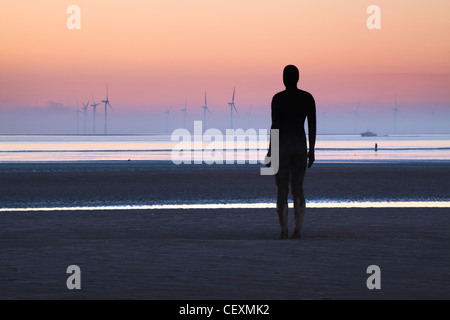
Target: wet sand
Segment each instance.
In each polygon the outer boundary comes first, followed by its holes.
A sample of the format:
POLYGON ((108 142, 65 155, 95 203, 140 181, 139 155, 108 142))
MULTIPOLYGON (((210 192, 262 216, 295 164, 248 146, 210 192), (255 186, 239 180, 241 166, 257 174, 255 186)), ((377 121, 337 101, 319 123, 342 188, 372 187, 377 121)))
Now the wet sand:
MULTIPOLYGON (((308 209, 304 229, 304 238, 300 240, 274 240, 280 231, 274 210, 267 209, 163 210, 0 213, 0 299, 262 299, 450 299, 450 209, 388 209, 308 209), (381 267, 381 290, 369 290, 366 285, 367 269, 371 264, 381 267), (81 290, 68 290, 66 268, 75 264, 81 268, 81 290)), ((252 171, 237 169, 226 171, 164 170, 147 170, 31 172, 2 172, 0 198, 2 206, 32 206, 74 203, 145 202, 182 200, 186 201, 249 200, 274 198, 273 177, 262 177, 252 171)), ((319 167, 308 172, 305 187, 306 197, 338 199, 344 195, 351 199, 404 199, 408 196, 449 200, 449 168, 371 168, 319 167)), ((293 222, 290 210, 290 229, 293 222)))
POLYGON ((309 209, 305 226, 305 237, 300 240, 273 240, 278 233, 276 217, 272 210, 232 210, 169 210, 114 212, 12 213, 1 215, 2 232, 0 242, 0 299, 259 299, 446 299, 450 299, 450 235, 450 213, 442 209, 309 209), (66 287, 66 267, 75 264, 81 268, 81 290, 70 291, 66 287), (366 272, 369 265, 378 265, 381 269, 381 290, 369 290, 365 284, 369 276, 366 272))
MULTIPOLYGON (((275 201, 275 184, 273 176, 261 176, 257 166, 184 167, 164 165, 157 167, 151 165, 147 167, 132 163, 104 168, 78 165, 56 166, 48 168, 43 165, 37 165, 29 170, 0 172, 0 207, 36 207, 69 205, 74 206, 152 204, 170 203, 239 202, 275 201)), ((313 168, 307 170, 304 185, 306 200, 348 200, 352 201, 371 200, 403 200, 412 199, 417 201, 438 200, 450 200, 450 165, 439 167, 418 165, 413 167, 406 165, 402 166, 382 165, 375 166, 337 165, 316 164, 313 168)))

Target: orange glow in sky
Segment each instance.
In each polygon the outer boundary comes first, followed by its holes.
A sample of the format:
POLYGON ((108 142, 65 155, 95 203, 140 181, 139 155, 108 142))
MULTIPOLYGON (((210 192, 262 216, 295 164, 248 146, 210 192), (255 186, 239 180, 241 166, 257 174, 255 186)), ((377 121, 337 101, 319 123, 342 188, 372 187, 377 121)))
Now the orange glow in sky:
POLYGON ((296 63, 301 73, 300 87, 311 92, 322 105, 341 105, 360 100, 378 102, 393 100, 394 95, 409 103, 448 104, 450 100, 450 18, 450 2, 446 0, 349 1, 251 0, 151 0, 104 1, 96 0, 16 0, 0 2, 0 109, 24 106, 38 106, 40 101, 52 100, 73 107, 76 100, 89 99, 93 93, 99 100, 104 97, 105 83, 109 82, 111 99, 116 109, 160 109, 175 105, 183 105, 186 97, 192 105, 202 106, 204 90, 208 92, 209 106, 227 105, 235 85, 238 105, 251 105, 256 109, 267 108, 274 93, 283 89, 281 78, 283 66, 296 63), (381 8, 381 30, 368 30, 366 23, 369 16, 366 10, 373 3, 381 8), (81 10, 81 30, 68 30, 66 8, 76 4, 81 10))

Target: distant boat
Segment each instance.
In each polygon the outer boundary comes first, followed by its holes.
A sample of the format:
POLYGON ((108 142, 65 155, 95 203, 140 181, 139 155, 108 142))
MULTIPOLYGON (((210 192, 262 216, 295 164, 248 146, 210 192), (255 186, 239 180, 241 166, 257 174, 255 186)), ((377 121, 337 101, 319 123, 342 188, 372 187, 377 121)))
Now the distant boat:
POLYGON ((360 136, 365 137, 373 137, 378 135, 370 131, 367 131, 360 134, 362 135, 360 136))

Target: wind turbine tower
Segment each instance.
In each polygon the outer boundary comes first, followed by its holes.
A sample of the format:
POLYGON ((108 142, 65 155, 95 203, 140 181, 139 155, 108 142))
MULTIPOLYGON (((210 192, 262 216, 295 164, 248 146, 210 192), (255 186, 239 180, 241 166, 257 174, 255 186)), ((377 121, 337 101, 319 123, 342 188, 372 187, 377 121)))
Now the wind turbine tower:
POLYGON ((81 112, 79 108, 78 101, 77 102, 77 108, 75 112, 76 113, 77 125, 77 134, 79 134, 79 115, 81 112))
POLYGON ((247 128, 250 128, 251 126, 251 120, 252 112, 251 107, 247 113, 247 128))
POLYGON ((207 105, 207 101, 206 92, 205 93, 205 103, 203 107, 202 105, 203 111, 203 123, 206 129, 206 112, 207 110, 209 114, 210 112, 210 111, 207 105))
POLYGON ((183 112, 183 128, 186 128, 186 124, 187 108, 187 98, 185 104, 185 105, 183 109, 180 110, 183 112))
POLYGON ((323 123, 322 126, 323 128, 327 128, 326 122, 327 118, 327 115, 328 111, 323 111, 322 114, 323 123))
POLYGON ((399 111, 398 107, 397 106, 397 101, 395 96, 395 107, 393 108, 394 114, 394 134, 398 133, 397 132, 397 114, 399 111))
POLYGON ((101 102, 105 104, 105 119, 104 134, 107 134, 107 114, 108 106, 112 109, 112 105, 111 107, 108 96, 108 84, 106 84, 106 99, 101 102))
POLYGON ((357 107, 353 112, 355 115, 355 134, 357 134, 357 130, 358 130, 357 126, 358 120, 358 114, 360 106, 360 102, 359 100, 357 107))
POLYGON ((91 101, 87 100, 89 101, 85 104, 83 102, 83 108, 82 108, 84 116, 84 121, 83 134, 86 134, 86 127, 88 114, 88 110, 89 102, 91 101))
POLYGON ((435 120, 436 112, 436 108, 434 108, 431 113, 432 115, 432 132, 434 135, 435 131, 435 120))
POLYGON ((169 121, 170 111, 170 107, 168 110, 164 112, 166 115, 166 132, 169 133, 169 121))
POLYGON ((235 98, 235 89, 234 87, 233 92, 232 101, 228 103, 230 107, 230 121, 231 129, 233 129, 233 109, 238 115, 238 112, 236 108, 234 100, 235 98))
POLYGON ((93 104, 90 105, 93 107, 93 132, 95 135, 95 131, 96 117, 96 107, 101 103, 95 103, 95 100, 93 96, 92 97, 93 104))

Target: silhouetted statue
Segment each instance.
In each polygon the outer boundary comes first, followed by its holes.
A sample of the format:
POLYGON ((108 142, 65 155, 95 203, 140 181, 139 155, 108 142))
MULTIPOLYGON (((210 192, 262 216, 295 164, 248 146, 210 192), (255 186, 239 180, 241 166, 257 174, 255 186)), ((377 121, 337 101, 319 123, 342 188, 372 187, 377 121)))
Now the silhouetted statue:
MULTIPOLYGON (((291 187, 291 192, 293 196, 294 206, 295 230, 290 238, 301 238, 302 226, 305 213, 305 200, 303 190, 303 182, 308 160, 309 160, 308 167, 309 169, 315 161, 315 156, 314 152, 316 137, 316 113, 315 100, 311 94, 296 87, 299 80, 299 72, 296 66, 289 65, 284 68, 283 75, 283 81, 286 88, 284 91, 278 93, 273 97, 271 106, 272 122, 271 129, 279 129, 279 167, 278 171, 275 175, 277 190, 277 201, 276 208, 281 229, 281 233, 278 238, 283 239, 288 239, 288 204, 289 184, 291 187), (306 118, 308 121, 309 151, 308 153, 305 131, 304 127, 306 118)), ((268 157, 271 157, 272 141, 269 146, 268 157)))

